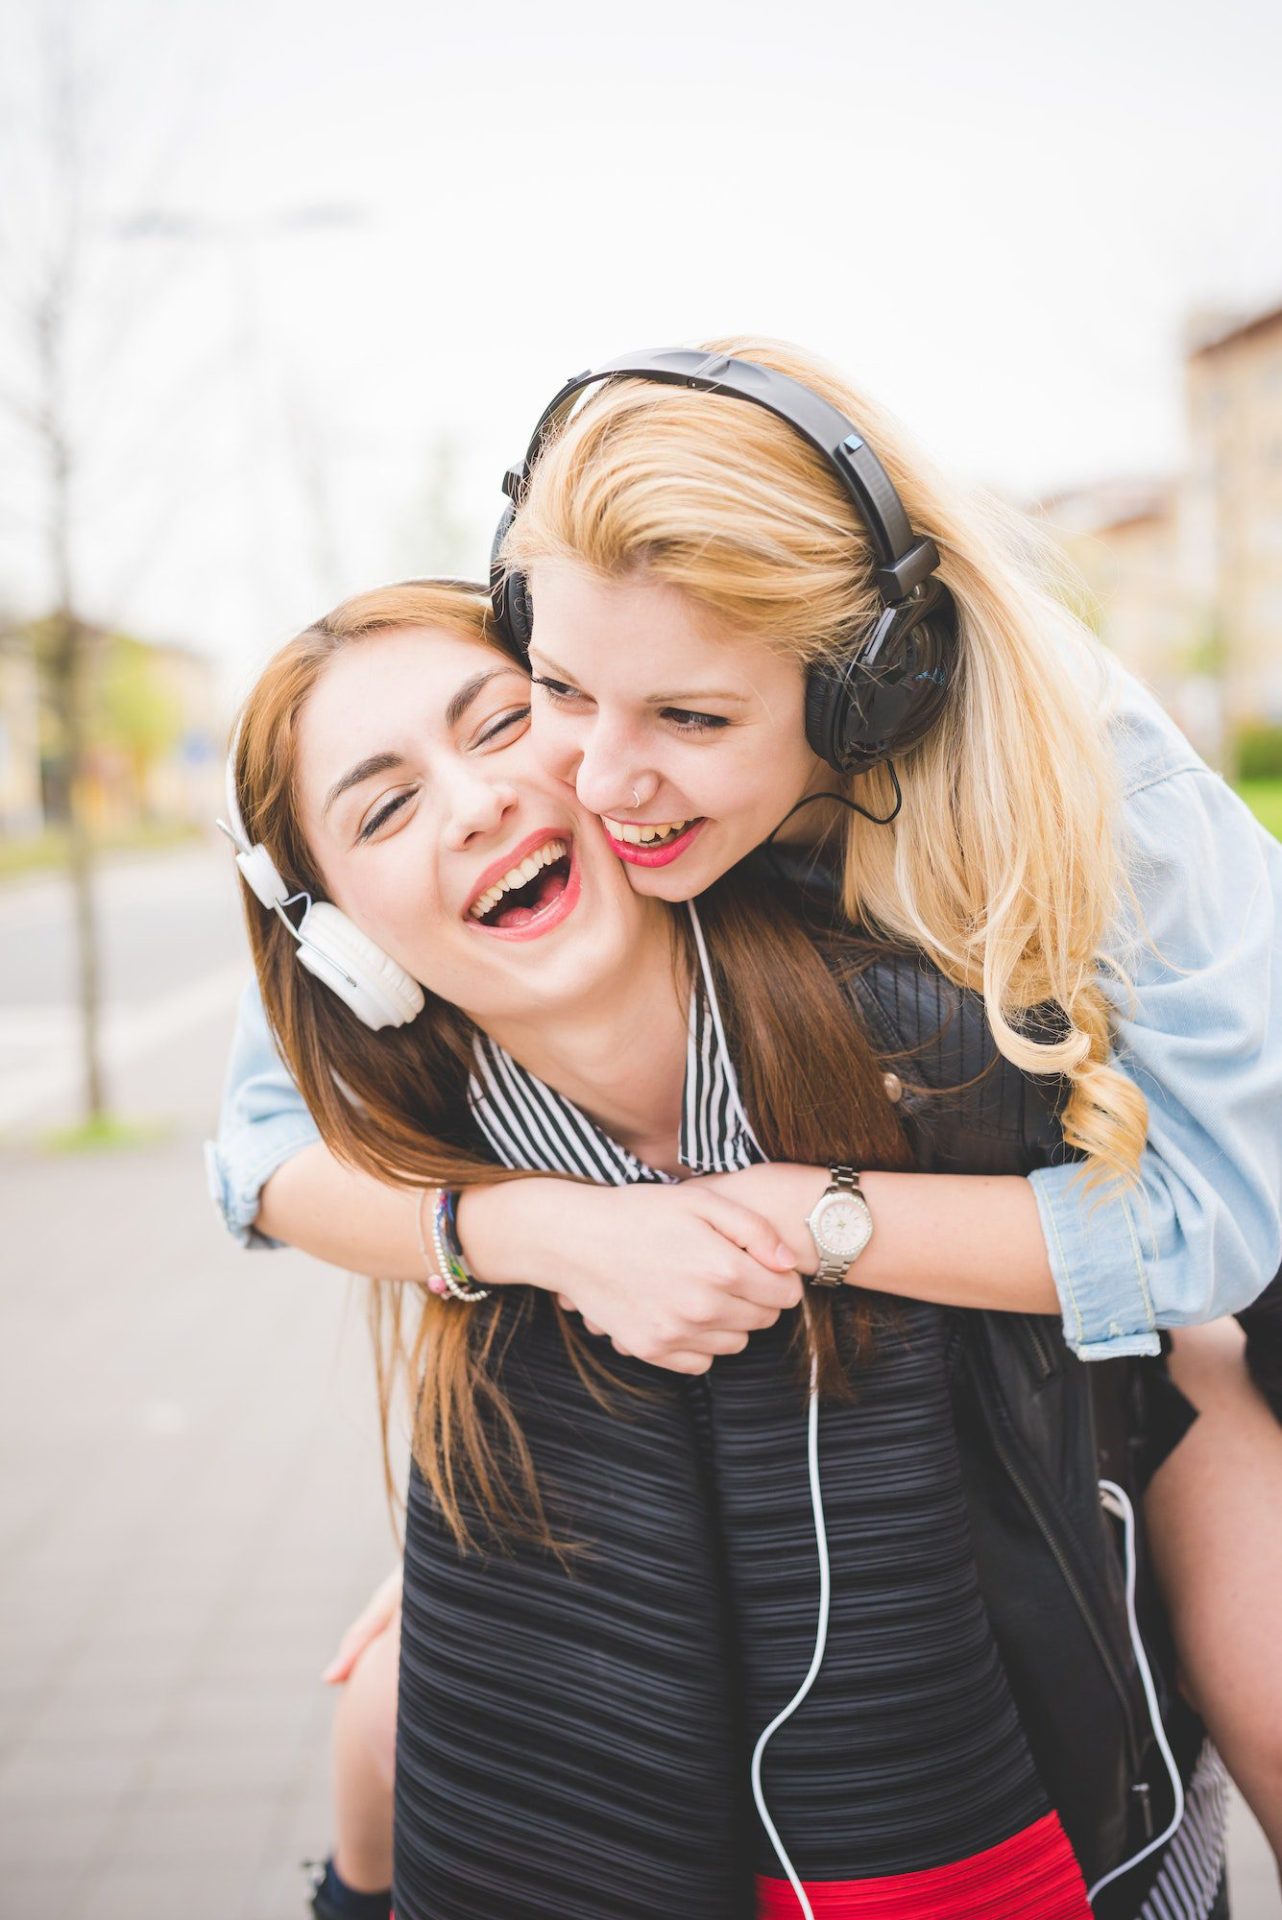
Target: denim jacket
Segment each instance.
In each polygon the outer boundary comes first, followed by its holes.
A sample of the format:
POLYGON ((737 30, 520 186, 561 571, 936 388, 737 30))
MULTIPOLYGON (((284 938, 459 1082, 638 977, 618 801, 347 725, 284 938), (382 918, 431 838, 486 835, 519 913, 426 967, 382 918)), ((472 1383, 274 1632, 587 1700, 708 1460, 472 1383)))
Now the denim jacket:
MULTIPOLYGON (((1114 670, 1111 733, 1121 774, 1124 834, 1132 896, 1110 948, 1130 981, 1129 990, 1104 983, 1114 1004, 1117 1063, 1144 1090, 1150 1110, 1139 1188, 1125 1198, 1088 1191, 1071 1163, 1031 1173, 1069 1347, 1085 1360, 1157 1352, 1159 1328, 1206 1321, 1245 1307, 1282 1265, 1282 845, 1267 835, 1225 783, 1204 764, 1148 692, 1121 668, 1114 670)), ((252 1229, 262 1186, 283 1162, 319 1136, 274 1046, 254 987, 242 999, 224 1093, 218 1138, 207 1150, 211 1190, 229 1229, 246 1245, 272 1245, 252 1229)))

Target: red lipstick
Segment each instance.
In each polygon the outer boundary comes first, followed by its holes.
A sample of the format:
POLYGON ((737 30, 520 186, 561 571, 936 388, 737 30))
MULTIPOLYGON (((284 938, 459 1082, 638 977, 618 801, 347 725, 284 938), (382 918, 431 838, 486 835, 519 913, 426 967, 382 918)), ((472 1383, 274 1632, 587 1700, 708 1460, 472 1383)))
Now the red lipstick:
POLYGON ((658 847, 647 847, 616 839, 602 823, 602 830, 612 851, 621 860, 641 867, 652 868, 664 867, 679 858, 688 848, 707 823, 706 817, 695 821, 677 838, 658 847))

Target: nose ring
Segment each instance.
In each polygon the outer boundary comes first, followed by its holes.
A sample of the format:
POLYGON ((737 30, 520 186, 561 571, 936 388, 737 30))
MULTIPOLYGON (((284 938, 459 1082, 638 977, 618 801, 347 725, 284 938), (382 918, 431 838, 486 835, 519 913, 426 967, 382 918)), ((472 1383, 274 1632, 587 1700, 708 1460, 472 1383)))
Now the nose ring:
POLYGON ((635 785, 632 790, 634 807, 639 808, 640 804, 639 792, 635 785))

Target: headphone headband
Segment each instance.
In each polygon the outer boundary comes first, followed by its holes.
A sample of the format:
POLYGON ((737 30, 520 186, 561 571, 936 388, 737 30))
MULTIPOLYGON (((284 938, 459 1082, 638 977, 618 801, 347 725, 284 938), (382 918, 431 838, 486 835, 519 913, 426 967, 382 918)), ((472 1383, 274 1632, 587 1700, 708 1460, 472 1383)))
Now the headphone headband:
POLYGON ((231 739, 225 764, 225 807, 228 819, 217 823, 240 850, 248 850, 250 844, 239 802, 236 783, 236 759, 243 720, 238 716, 231 739))
POLYGON ((231 741, 225 767, 225 803, 228 820, 218 819, 215 823, 233 845, 237 866, 254 895, 266 909, 279 913, 291 932, 297 937, 297 931, 282 910, 292 897, 266 846, 251 843, 241 810, 236 787, 236 758, 242 723, 238 717, 231 741))
POLYGON ((507 472, 503 484, 507 500, 491 549, 491 594, 497 632, 515 659, 528 663, 535 613, 527 579, 503 560, 506 537, 524 499, 532 472, 553 432, 568 419, 584 389, 628 378, 729 396, 766 409, 809 445, 839 482, 870 540, 881 610, 864 635, 840 638, 837 649, 811 662, 806 674, 806 739, 815 753, 839 773, 865 772, 917 744, 933 726, 947 699, 957 655, 958 613, 949 588, 936 576, 941 559, 934 539, 915 533, 888 473, 853 422, 807 386, 767 366, 717 353, 679 348, 630 353, 568 378, 541 414, 523 460, 507 472))
POLYGON ((571 412, 577 395, 593 385, 628 377, 726 395, 760 406, 781 419, 814 448, 841 482, 871 538, 879 564, 874 578, 883 599, 890 604, 905 600, 938 568, 939 556, 933 539, 914 535, 895 489, 879 459, 844 414, 792 377, 750 361, 693 349, 664 349, 633 352, 569 378, 541 414, 522 462, 507 472, 503 485, 510 500, 517 506, 547 437, 571 412))

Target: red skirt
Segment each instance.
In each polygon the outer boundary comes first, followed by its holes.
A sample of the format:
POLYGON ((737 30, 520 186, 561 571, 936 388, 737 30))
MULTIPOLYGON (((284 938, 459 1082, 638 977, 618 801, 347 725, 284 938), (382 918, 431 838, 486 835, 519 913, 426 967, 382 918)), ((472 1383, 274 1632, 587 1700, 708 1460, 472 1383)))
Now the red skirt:
MULTIPOLYGON (((816 1920, 1091 1920, 1083 1877, 1057 1815, 1052 1812, 1002 1843, 961 1860, 909 1873, 850 1881, 802 1881, 816 1920)), ((757 1876, 756 1920, 795 1920, 801 1909, 789 1881, 757 1876)))

